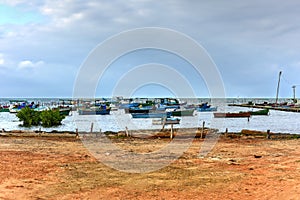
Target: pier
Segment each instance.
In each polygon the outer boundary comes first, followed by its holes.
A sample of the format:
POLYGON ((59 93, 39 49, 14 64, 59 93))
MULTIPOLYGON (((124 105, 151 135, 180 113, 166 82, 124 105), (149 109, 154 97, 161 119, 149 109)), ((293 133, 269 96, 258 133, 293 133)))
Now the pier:
POLYGON ((228 106, 244 107, 253 108, 265 109, 274 110, 290 112, 300 112, 300 107, 294 107, 282 106, 278 106, 262 105, 248 104, 250 103, 246 104, 228 104, 228 106))

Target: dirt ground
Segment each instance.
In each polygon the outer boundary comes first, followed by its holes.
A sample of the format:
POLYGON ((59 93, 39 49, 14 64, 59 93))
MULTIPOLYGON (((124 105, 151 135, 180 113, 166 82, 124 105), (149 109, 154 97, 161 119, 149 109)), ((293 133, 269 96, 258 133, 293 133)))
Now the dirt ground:
MULTIPOLYGON (((0 199, 6 200, 15 199, 127 199, 247 199, 290 199, 300 199, 300 139, 293 139, 269 140, 262 138, 237 138, 233 139, 227 138, 220 138, 210 153, 205 158, 199 158, 200 147, 203 143, 203 139, 194 139, 192 144, 188 150, 171 164, 159 170, 145 173, 128 173, 113 169, 101 163, 86 149, 81 140, 74 137, 53 137, 27 137, 1 136, 0 141, 0 199)), ((112 141, 122 148, 138 152, 147 152, 160 148, 169 143, 170 139, 117 138, 112 141)), ((179 141, 186 142, 183 138, 179 141)))

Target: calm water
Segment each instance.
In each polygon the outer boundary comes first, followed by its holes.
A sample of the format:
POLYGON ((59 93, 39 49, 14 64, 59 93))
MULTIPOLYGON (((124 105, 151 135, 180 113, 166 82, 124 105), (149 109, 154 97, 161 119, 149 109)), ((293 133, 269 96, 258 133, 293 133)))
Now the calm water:
MULTIPOLYGON (((213 114, 209 112, 195 112, 193 117, 181 117, 181 121, 180 125, 174 125, 177 127, 191 128, 192 127, 202 127, 203 120, 205 122, 205 127, 216 128, 223 132, 227 127, 229 132, 236 131, 240 131, 244 129, 258 130, 265 131, 269 128, 272 132, 291 133, 300 133, 300 113, 284 112, 271 110, 269 116, 252 116, 249 121, 245 118, 213 118, 213 114)), ((41 128, 41 130, 46 131, 58 130, 59 131, 75 131, 77 127, 81 131, 90 131, 92 122, 94 131, 114 131, 125 130, 126 127, 131 130, 144 129, 157 129, 161 128, 161 125, 152 125, 152 119, 132 119, 130 114, 125 114, 123 109, 116 111, 111 111, 110 115, 99 116, 93 115, 78 115, 77 112, 72 112, 72 114, 64 119, 61 126, 50 128, 41 128)), ((4 128, 6 130, 37 130, 41 127, 26 128, 18 126, 21 124, 15 114, 5 113, 0 113, 0 129, 4 128)), ((249 108, 231 107, 226 106, 224 107, 216 101, 214 106, 219 106, 217 111, 224 111, 228 112, 243 111, 249 110, 249 108)), ((242 100, 233 99, 227 100, 227 102, 247 101, 246 99, 242 100)))

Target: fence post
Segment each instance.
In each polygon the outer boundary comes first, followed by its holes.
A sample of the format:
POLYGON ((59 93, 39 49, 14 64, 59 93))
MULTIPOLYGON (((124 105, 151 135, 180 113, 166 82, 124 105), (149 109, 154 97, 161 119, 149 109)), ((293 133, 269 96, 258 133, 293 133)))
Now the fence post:
POLYGON ((94 126, 93 121, 91 124, 90 133, 94 132, 93 131, 93 124, 94 126))
POLYGON ((172 140, 173 136, 173 124, 171 124, 171 132, 170 137, 172 140))
POLYGON ((271 136, 269 128, 267 131, 267 139, 271 139, 271 136))
POLYGON ((202 125, 201 138, 202 140, 203 137, 205 124, 205 121, 203 121, 202 125))
POLYGON ((78 128, 76 128, 76 139, 80 138, 79 137, 78 128))

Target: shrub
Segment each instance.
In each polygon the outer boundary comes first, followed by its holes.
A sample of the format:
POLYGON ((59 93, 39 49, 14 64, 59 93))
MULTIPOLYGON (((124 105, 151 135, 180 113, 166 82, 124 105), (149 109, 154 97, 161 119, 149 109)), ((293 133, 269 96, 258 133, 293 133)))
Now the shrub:
POLYGON ((23 122, 23 126, 27 127, 41 125, 44 127, 50 127, 54 126, 61 125, 61 121, 66 117, 62 115, 60 115, 59 110, 46 110, 39 112, 32 109, 28 107, 24 107, 26 108, 22 108, 17 114, 18 119, 23 122))
POLYGON ((62 115, 61 116, 59 110, 44 110, 46 111, 42 111, 40 115, 41 122, 43 127, 50 127, 54 126, 61 125, 61 121, 66 117, 62 115))
POLYGON ((18 117, 20 121, 23 121, 23 126, 28 127, 35 125, 39 125, 40 123, 40 117, 38 112, 28 107, 24 107, 26 108, 23 108, 18 112, 16 116, 18 117))

